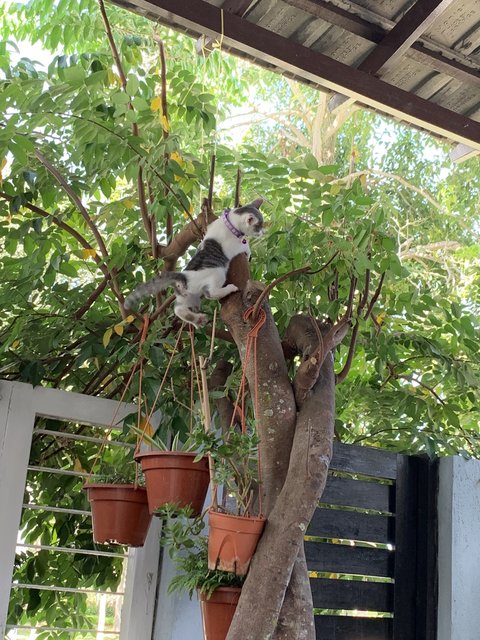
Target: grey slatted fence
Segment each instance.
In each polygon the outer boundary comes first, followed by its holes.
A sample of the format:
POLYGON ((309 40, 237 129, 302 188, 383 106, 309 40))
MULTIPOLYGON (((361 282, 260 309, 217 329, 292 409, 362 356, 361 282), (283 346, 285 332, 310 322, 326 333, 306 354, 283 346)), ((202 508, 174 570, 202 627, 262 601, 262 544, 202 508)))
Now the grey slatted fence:
POLYGON ((335 443, 334 452, 326 488, 307 532, 305 547, 314 603, 317 640, 434 640, 436 615, 436 516, 437 464, 425 458, 401 455, 377 449, 335 443))

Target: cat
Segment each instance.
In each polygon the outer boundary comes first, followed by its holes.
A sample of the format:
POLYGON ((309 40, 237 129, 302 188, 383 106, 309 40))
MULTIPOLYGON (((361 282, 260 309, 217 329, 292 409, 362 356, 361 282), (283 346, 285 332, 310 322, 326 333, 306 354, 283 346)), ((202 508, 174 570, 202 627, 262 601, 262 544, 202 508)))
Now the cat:
POLYGON ((174 311, 179 318, 197 327, 204 326, 208 320, 208 315, 199 312, 201 296, 211 299, 221 299, 237 291, 238 287, 232 284, 224 285, 231 260, 237 255, 244 253, 251 257, 247 237, 260 237, 264 231, 264 220, 259 208, 264 200, 258 199, 249 204, 232 209, 225 209, 221 216, 208 225, 204 238, 197 251, 182 272, 164 272, 138 287, 128 295, 125 301, 125 309, 131 309, 145 296, 154 295, 170 286, 174 287, 176 299, 174 311))

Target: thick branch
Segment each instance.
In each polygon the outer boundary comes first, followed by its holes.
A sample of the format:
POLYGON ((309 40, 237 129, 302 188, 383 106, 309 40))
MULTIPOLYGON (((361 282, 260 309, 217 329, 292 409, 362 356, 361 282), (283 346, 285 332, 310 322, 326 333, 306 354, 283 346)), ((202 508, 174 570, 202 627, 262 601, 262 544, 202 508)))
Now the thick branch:
MULTIPOLYGON (((273 637, 293 568, 303 543, 305 532, 325 486, 332 450, 335 400, 333 358, 330 354, 325 360, 313 392, 306 401, 297 418, 288 472, 282 491, 269 515, 265 530, 256 550, 233 621, 226 640, 255 640, 273 637), (258 608, 258 593, 268 593, 268 598, 263 600, 260 615, 254 613, 258 608)), ((296 631, 289 636, 293 639, 303 637, 296 631)))
POLYGON ((317 381, 320 370, 327 355, 333 349, 343 340, 349 329, 350 324, 348 320, 342 319, 333 325, 315 320, 307 316, 298 315, 291 318, 285 334, 283 344, 284 350, 292 357, 298 353, 302 355, 303 360, 295 375, 293 383, 296 402, 298 407, 302 406, 317 381))
POLYGON ((190 222, 174 236, 168 247, 162 248, 161 254, 165 261, 165 266, 167 270, 173 269, 178 258, 183 255, 190 245, 200 240, 205 232, 206 226, 215 220, 217 216, 212 212, 208 212, 206 221, 203 213, 199 214, 196 219, 190 222))

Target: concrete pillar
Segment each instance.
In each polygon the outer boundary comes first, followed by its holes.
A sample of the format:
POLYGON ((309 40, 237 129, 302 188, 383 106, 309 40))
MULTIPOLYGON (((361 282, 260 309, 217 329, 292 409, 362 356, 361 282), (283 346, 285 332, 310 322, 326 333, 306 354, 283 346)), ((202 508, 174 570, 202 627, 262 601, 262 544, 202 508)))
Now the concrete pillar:
POLYGON ((438 608, 438 640, 478 640, 480 636, 480 460, 465 460, 459 457, 441 458, 440 467, 438 508, 439 522, 439 553, 438 557, 439 579, 438 608))

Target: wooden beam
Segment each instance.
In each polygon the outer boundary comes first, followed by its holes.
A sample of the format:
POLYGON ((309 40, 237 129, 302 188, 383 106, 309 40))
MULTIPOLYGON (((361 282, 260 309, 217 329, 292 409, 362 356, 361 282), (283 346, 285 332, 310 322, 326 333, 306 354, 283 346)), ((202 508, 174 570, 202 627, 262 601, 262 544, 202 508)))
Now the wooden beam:
POLYGON ((186 3, 175 0, 134 0, 134 5, 151 16, 194 34, 203 33, 217 38, 222 31, 222 46, 233 53, 255 59, 259 64, 272 65, 302 81, 348 95, 368 106, 434 133, 480 149, 480 123, 430 102, 326 56, 232 14, 223 12, 217 7, 201 0, 190 0, 186 3))
POLYGON ((240 16, 244 16, 248 10, 253 1, 254 0, 224 0, 221 6, 222 9, 240 16))
MULTIPOLYGON (((451 4, 454 0, 418 0, 382 39, 377 46, 360 64, 357 68, 371 74, 383 75, 390 68, 395 65, 398 61, 414 43, 451 4)), ((329 101, 329 108, 331 112, 342 104, 354 102, 352 100, 338 94, 329 101)))
MULTIPOLYGON (((313 16, 324 20, 329 23, 374 43, 379 44, 389 34, 388 30, 344 9, 338 7, 323 0, 283 0, 291 6, 300 9, 313 16)), ((426 47, 420 42, 414 42, 411 46, 408 54, 409 58, 429 67, 440 73, 444 73, 460 80, 480 86, 480 71, 477 69, 452 58, 447 57, 438 52, 426 47)))
POLYGON ((351 12, 323 0, 284 0, 284 3, 301 10, 313 16, 370 41, 378 43, 383 39, 388 32, 382 27, 374 24, 351 12))
POLYGON ((369 73, 376 73, 382 70, 383 72, 397 62, 413 44, 451 4, 455 0, 418 0, 385 36, 375 49, 362 61, 358 68, 369 73))

